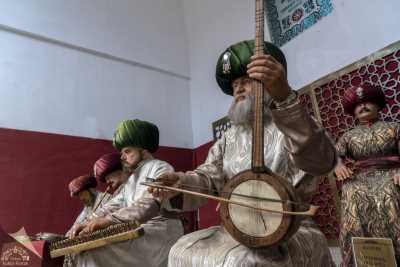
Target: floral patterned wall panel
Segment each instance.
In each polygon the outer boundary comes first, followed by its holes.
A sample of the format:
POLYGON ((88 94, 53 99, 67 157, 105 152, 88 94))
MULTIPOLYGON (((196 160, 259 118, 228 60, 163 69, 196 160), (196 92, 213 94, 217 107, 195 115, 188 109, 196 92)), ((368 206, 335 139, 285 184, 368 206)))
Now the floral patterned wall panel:
MULTIPOLYGON (((341 99, 345 90, 351 86, 357 86, 364 82, 369 82, 381 86, 385 94, 388 104, 386 108, 381 112, 382 119, 389 121, 400 121, 400 42, 397 42, 370 55, 338 71, 328 75, 300 90, 301 100, 305 105, 310 114, 317 118, 335 142, 345 132, 353 128, 356 123, 351 116, 345 114, 341 103, 341 99)), ((339 229, 339 225, 340 191, 336 191, 342 185, 336 184, 334 176, 329 176, 321 180, 319 191, 312 199, 311 203, 321 206, 315 219, 318 224, 329 240, 334 240, 338 237, 339 229)))

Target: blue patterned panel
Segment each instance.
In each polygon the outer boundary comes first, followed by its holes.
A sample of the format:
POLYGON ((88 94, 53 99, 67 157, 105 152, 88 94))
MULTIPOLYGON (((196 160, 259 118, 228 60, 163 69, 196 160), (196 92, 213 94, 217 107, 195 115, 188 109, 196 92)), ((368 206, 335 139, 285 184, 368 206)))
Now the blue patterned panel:
POLYGON ((289 41, 316 23, 322 18, 326 16, 332 12, 333 6, 330 0, 265 0, 265 8, 266 18, 270 32, 272 41, 276 46, 281 46, 289 41))

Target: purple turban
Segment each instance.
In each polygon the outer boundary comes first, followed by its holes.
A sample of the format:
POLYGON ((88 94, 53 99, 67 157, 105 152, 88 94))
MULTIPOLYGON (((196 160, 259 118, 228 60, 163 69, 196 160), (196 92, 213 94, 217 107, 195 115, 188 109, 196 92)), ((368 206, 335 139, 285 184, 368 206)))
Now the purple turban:
POLYGON ((91 175, 82 175, 84 176, 80 176, 72 180, 69 184, 69 190, 71 194, 71 196, 75 196, 80 192, 84 190, 86 190, 90 188, 95 188, 97 185, 96 178, 91 175))
POLYGON ((94 163, 94 176, 100 181, 104 183, 105 181, 105 177, 109 174, 116 170, 122 170, 122 166, 120 158, 120 153, 110 153, 104 155, 94 163))

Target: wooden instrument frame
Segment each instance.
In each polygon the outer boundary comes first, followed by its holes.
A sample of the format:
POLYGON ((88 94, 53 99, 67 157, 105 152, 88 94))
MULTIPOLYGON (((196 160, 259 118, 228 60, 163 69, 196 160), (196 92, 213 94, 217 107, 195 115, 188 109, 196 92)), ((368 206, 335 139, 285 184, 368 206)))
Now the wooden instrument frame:
POLYGON ((144 235, 144 229, 140 227, 137 229, 128 231, 128 232, 121 233, 108 237, 98 240, 92 240, 72 246, 59 249, 51 250, 50 253, 51 258, 54 258, 67 255, 89 250, 96 248, 102 247, 110 244, 139 238, 139 237, 144 235))
MULTIPOLYGON (((292 222, 291 215, 286 214, 282 214, 282 220, 277 230, 271 235, 267 237, 259 237, 249 236, 241 232, 235 225, 230 218, 231 218, 229 211, 229 203, 222 202, 220 208, 220 217, 223 225, 233 238, 247 247, 264 247, 276 243, 276 241, 284 238, 287 233, 287 230, 290 226, 292 222)), ((230 179, 224 187, 224 191, 231 192, 241 184, 244 182, 252 180, 263 181, 271 185, 278 193, 281 199, 288 199, 291 197, 276 179, 277 178, 266 173, 259 173, 255 174, 249 170, 241 172, 234 177, 236 179, 230 179)), ((287 203, 282 203, 283 210, 288 211, 292 211, 292 205, 287 203)), ((225 192, 222 197, 229 199, 231 195, 225 192)))

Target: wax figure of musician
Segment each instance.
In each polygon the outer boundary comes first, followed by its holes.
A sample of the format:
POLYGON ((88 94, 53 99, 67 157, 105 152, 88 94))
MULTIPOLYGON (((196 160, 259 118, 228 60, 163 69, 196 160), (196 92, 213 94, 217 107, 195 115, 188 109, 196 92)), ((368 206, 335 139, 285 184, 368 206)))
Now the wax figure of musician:
POLYGON ((110 153, 104 155, 95 162, 94 167, 94 175, 99 182, 107 184, 107 191, 111 196, 116 196, 123 187, 121 185, 126 182, 131 174, 131 171, 126 168, 123 168, 121 160, 121 153, 110 153))
POLYGON ((335 169, 335 173, 339 180, 345 180, 342 187, 341 212, 341 223, 340 240, 343 254, 344 266, 353 266, 351 237, 377 237, 392 238, 398 262, 400 258, 400 187, 400 157, 399 153, 400 141, 400 123, 380 121, 378 111, 386 105, 384 94, 379 87, 366 83, 361 86, 347 89, 343 97, 342 102, 345 112, 355 117, 359 124, 353 129, 343 134, 338 141, 336 146, 340 159, 335 169), (353 167, 348 167, 343 163, 346 159, 352 162, 353 167))
MULTIPOLYGON (((181 184, 221 191, 226 181, 241 171, 251 168, 251 159, 253 95, 251 87, 251 78, 262 81, 270 96, 265 107, 265 164, 277 174, 287 178, 294 186, 301 187, 309 192, 316 190, 319 178, 312 177, 328 173, 336 164, 335 150, 324 130, 317 125, 300 104, 296 94, 291 90, 286 77, 286 60, 280 49, 270 43, 265 42, 265 56, 253 57, 254 41, 244 41, 228 47, 218 59, 216 70, 216 79, 223 92, 234 97, 229 113, 233 125, 210 149, 206 162, 191 172, 166 174, 159 177, 158 182, 179 187, 181 184)), ((308 266, 333 266, 325 237, 310 220, 306 220, 289 241, 275 248, 250 249, 235 241, 220 225, 186 235, 172 247, 169 257, 169 266, 308 266)), ((193 210, 203 205, 206 201, 205 199, 152 189, 148 189, 154 196, 166 198, 183 198, 182 210, 193 210)))
POLYGON ((72 229, 92 217, 94 210, 105 204, 118 190, 121 184, 127 180, 128 176, 122 172, 122 165, 119 153, 110 153, 103 156, 94 163, 94 176, 88 175, 79 177, 73 180, 69 185, 71 196, 76 196, 84 203, 85 207, 77 218, 70 230, 67 232, 67 236, 72 234, 72 229), (96 179, 101 182, 107 184, 107 192, 100 192, 93 189, 98 185, 96 179))
MULTIPOLYGON (((89 195, 94 197, 96 199, 90 203, 94 205, 84 209, 78 219, 67 233, 69 237, 72 233, 74 228, 85 221, 92 218, 93 213, 96 209, 101 207, 107 203, 114 196, 118 194, 122 187, 121 185, 126 182, 129 176, 127 171, 123 171, 122 165, 120 157, 120 153, 110 153, 104 155, 95 162, 94 167, 94 176, 99 182, 107 184, 107 188, 106 192, 91 191, 89 195)), ((75 254, 71 254, 64 257, 64 267, 71 267, 76 266, 75 254)))
POLYGON ((72 180, 69 184, 69 190, 72 197, 76 197, 80 199, 84 205, 84 208, 76 219, 72 227, 67 233, 68 236, 74 227, 79 224, 83 222, 87 219, 93 214, 93 210, 99 203, 102 198, 104 193, 95 190, 97 183, 96 178, 91 175, 84 175, 76 178, 72 180))
MULTIPOLYGON (((71 236, 74 230, 74 228, 90 218, 93 214, 94 209, 100 205, 103 199, 111 195, 103 192, 96 191, 95 188, 97 184, 96 178, 91 175, 83 175, 85 176, 80 176, 72 180, 69 184, 69 190, 72 197, 77 197, 81 200, 84 205, 83 209, 76 219, 71 228, 67 231, 66 236, 71 236)), ((71 267, 75 266, 75 254, 65 256, 63 266, 66 267, 71 267)))
POLYGON ((77 257, 77 266, 102 266, 107 267, 114 266, 135 266, 142 267, 163 266, 167 265, 169 250, 179 237, 183 236, 183 228, 179 219, 173 218, 168 213, 168 217, 160 214, 164 214, 163 208, 169 209, 170 205, 168 201, 162 203, 161 207, 159 202, 147 191, 147 187, 139 184, 149 178, 154 178, 173 170, 172 166, 165 162, 154 158, 152 154, 158 149, 159 139, 159 132, 157 127, 151 123, 139 120, 126 120, 119 124, 113 140, 114 147, 121 151, 121 157, 123 165, 132 171, 132 174, 124 185, 119 194, 95 212, 96 218, 78 227, 73 234, 83 234, 118 223, 136 221, 142 224, 145 234, 138 239, 113 244, 81 253, 77 257))

